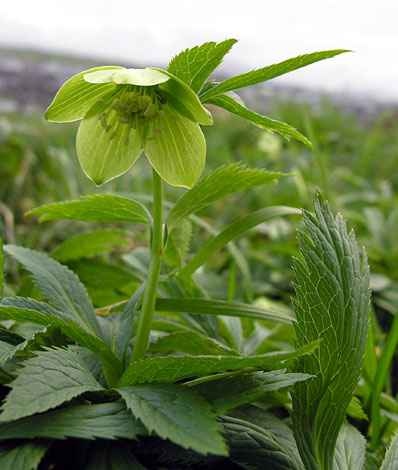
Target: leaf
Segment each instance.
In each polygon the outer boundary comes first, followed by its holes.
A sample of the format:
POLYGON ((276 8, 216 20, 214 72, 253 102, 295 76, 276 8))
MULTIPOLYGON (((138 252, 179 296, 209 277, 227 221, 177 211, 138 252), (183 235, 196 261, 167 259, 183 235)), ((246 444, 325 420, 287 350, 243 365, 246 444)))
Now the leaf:
POLYGON ((88 110, 92 107, 94 103, 104 95, 115 89, 116 85, 112 83, 99 84, 90 84, 83 79, 84 75, 90 73, 103 70, 120 69, 120 67, 108 66, 99 67, 84 71, 74 76, 64 83, 56 95, 50 106, 47 110, 45 116, 47 120, 55 122, 66 122, 75 121, 83 118, 88 110))
POLYGON ((3 244, 3 241, 0 237, 0 298, 2 293, 3 288, 4 278, 3 270, 4 266, 3 244))
POLYGON ((51 254, 52 258, 60 262, 64 262, 72 260, 77 260, 83 258, 89 258, 104 252, 112 250, 113 245, 129 244, 130 238, 126 232, 119 230, 99 230, 97 231, 84 233, 71 237, 56 248, 51 254))
POLYGON ((322 342, 318 351, 305 357, 298 358, 294 366, 294 371, 307 373, 317 376, 305 382, 296 384, 292 393, 293 403, 293 425, 296 439, 302 458, 308 469, 332 470, 333 466, 333 455, 336 441, 360 374, 366 341, 369 317, 369 270, 365 251, 361 260, 353 232, 347 233, 346 225, 341 215, 334 218, 320 193, 317 193, 315 201, 315 216, 304 211, 304 221, 307 232, 299 232, 299 246, 304 261, 295 260, 294 269, 297 282, 294 304, 297 321, 294 325, 296 336, 295 345, 298 347, 309 341, 320 338, 322 342))
POLYGON ((295 208, 283 206, 271 206, 255 211, 248 215, 236 221, 225 229, 215 237, 209 241, 201 248, 184 268, 179 272, 178 276, 183 278, 191 276, 193 273, 218 251, 231 241, 257 225, 274 218, 292 214, 299 214, 302 212, 295 208))
POLYGON ((398 432, 396 432, 387 451, 382 465, 380 470, 396 470, 398 467, 398 432))
POLYGON ((277 369, 283 367, 282 363, 287 360, 308 353, 316 348, 318 343, 315 342, 307 345, 297 350, 282 352, 274 352, 263 355, 246 357, 240 356, 236 357, 226 356, 172 356, 148 358, 134 362, 127 368, 117 385, 119 387, 129 386, 138 383, 150 383, 175 382, 183 379, 211 374, 228 370, 241 370, 248 367, 252 367, 262 369, 277 369))
POLYGON ((308 146, 312 149, 312 145, 310 141, 293 127, 287 124, 261 115, 254 112, 243 106, 230 96, 225 94, 222 94, 208 99, 207 103, 218 106, 227 111, 246 119, 257 126, 272 132, 274 131, 280 134, 284 137, 288 139, 292 137, 308 146))
POLYGON ((10 385, 11 389, 1 407, 3 411, 0 415, 0 422, 10 421, 46 411, 89 391, 98 391, 104 388, 96 381, 79 355, 69 349, 51 348, 45 348, 45 350, 35 352, 36 356, 23 362, 23 366, 16 371, 17 377, 10 385))
POLYGON ((214 300, 198 298, 165 298, 156 300, 155 311, 171 312, 210 315, 216 316, 221 315, 243 318, 249 318, 262 320, 291 325, 293 319, 289 317, 286 314, 275 309, 264 309, 248 304, 237 302, 233 302, 218 300, 214 300))
POLYGON ((212 405, 218 415, 223 414, 234 408, 254 401, 262 397, 267 393, 291 386, 295 383, 309 379, 311 376, 303 374, 286 373, 283 369, 269 372, 257 372, 235 375, 203 383, 192 388, 197 391, 207 399, 212 405))
POLYGON ((228 455, 227 449, 220 432, 222 428, 217 422, 209 404, 196 392, 179 385, 165 384, 147 384, 117 389, 125 400, 135 417, 141 420, 150 432, 155 431, 162 439, 168 439, 184 448, 191 449, 202 454, 228 455))
POLYGON ((361 403, 357 397, 353 396, 349 404, 347 409, 347 413, 349 416, 354 418, 368 421, 368 417, 364 411, 362 407, 361 403))
POLYGON ((13 422, 0 425, 0 440, 9 439, 28 439, 42 437, 57 439, 64 439, 68 437, 84 439, 115 439, 119 438, 136 439, 137 435, 146 435, 147 431, 141 423, 137 421, 127 409, 124 403, 116 402, 111 403, 70 406, 53 411, 24 418, 13 422))
POLYGON ((4 470, 37 470, 41 460, 51 444, 51 441, 39 440, 35 440, 35 441, 19 443, 2 443, 0 446, 0 468, 4 470))
POLYGON ((192 233, 192 225, 191 220, 185 219, 180 221, 173 231, 168 235, 166 248, 164 251, 164 258, 166 262, 169 266, 180 266, 182 263, 188 251, 191 239, 192 233))
POLYGON ((115 443, 103 441, 99 441, 98 443, 94 443, 91 448, 92 450, 89 458, 84 470, 151 470, 143 466, 136 458, 128 442, 119 441, 115 443))
POLYGON ((12 245, 5 245, 6 252, 12 256, 30 272, 37 286, 43 294, 55 307, 63 312, 71 314, 76 322, 101 339, 103 334, 100 326, 94 312, 92 305, 85 288, 74 273, 65 266, 50 258, 44 255, 29 249, 12 245))
POLYGON ((229 52, 231 48, 237 41, 236 39, 228 39, 219 43, 211 42, 207 42, 199 46, 184 50, 172 59, 167 70, 174 75, 186 83, 195 93, 199 93, 205 83, 212 73, 221 63, 224 56, 229 52))
POLYGON ((247 190, 260 185, 274 182, 285 175, 281 173, 269 172, 258 169, 251 169, 239 163, 235 163, 226 166, 222 166, 209 173, 203 178, 189 191, 182 196, 173 207, 168 216, 167 223, 169 233, 171 233, 178 223, 183 219, 189 215, 198 212, 213 202, 235 192, 247 190))
POLYGON ((333 470, 364 470, 366 450, 366 440, 358 430, 353 426, 347 423, 344 423, 340 431, 337 442, 334 458, 334 463, 333 470))
POLYGON ((96 194, 94 195, 82 196, 80 200, 76 200, 44 205, 29 211, 26 215, 41 215, 39 222, 63 219, 102 222, 134 222, 148 224, 148 213, 145 207, 140 203, 132 199, 111 194, 96 194))
POLYGON ((273 417, 271 430, 241 419, 228 416, 223 416, 220 420, 224 428, 228 446, 230 450, 230 458, 246 470, 262 470, 266 468, 274 470, 305 470, 296 449, 292 432, 287 425, 273 417), (274 421, 278 421, 277 425, 274 421))
POLYGON ((302 55, 295 58, 289 59, 277 64, 270 65, 263 68, 232 77, 220 83, 201 96, 201 100, 205 103, 211 97, 219 95, 226 92, 253 85, 266 81, 300 68, 325 59, 330 58, 345 52, 350 52, 347 50, 340 49, 338 50, 331 50, 302 55))

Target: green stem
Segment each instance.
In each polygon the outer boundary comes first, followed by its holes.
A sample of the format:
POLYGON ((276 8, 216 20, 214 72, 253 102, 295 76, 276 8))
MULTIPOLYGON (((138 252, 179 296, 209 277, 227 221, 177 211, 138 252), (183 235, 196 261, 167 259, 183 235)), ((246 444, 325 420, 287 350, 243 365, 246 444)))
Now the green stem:
POLYGON ((145 288, 140 316, 138 322, 138 326, 132 354, 130 362, 132 363, 145 357, 147 350, 152 320, 156 298, 159 274, 161 265, 163 244, 162 217, 162 180, 155 170, 153 170, 153 220, 151 246, 151 256, 148 275, 145 288))

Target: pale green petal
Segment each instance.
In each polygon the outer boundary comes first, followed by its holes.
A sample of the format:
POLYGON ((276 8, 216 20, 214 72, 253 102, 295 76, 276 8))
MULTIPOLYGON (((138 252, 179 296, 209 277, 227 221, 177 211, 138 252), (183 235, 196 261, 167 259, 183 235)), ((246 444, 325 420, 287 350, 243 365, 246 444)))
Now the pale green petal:
POLYGON ((87 111, 92 107, 96 100, 116 87, 114 83, 96 84, 91 84, 85 81, 83 77, 88 73, 97 71, 101 71, 111 69, 116 70, 121 68, 114 66, 105 66, 91 69, 80 73, 74 76, 64 83, 56 95, 50 106, 47 110, 45 116, 47 120, 55 122, 69 122, 78 120, 83 118, 87 111))
POLYGON ((110 110, 106 119, 110 129, 106 132, 97 115, 83 120, 78 130, 76 144, 77 152, 81 166, 86 175, 96 184, 100 185, 123 174, 130 168, 140 155, 141 149, 141 143, 136 131, 127 124, 119 124, 115 110, 110 110))
POLYGON ((153 86, 167 81, 171 78, 166 74, 160 71, 146 68, 147 69, 124 69, 113 72, 114 71, 100 71, 91 73, 84 76, 84 80, 90 83, 105 83, 112 82, 116 84, 126 84, 140 86, 153 86))
POLYGON ((167 102, 175 108, 179 112, 193 121, 203 125, 212 125, 213 123, 211 113, 205 108, 204 108, 195 92, 181 80, 169 72, 154 68, 152 70, 161 72, 168 75, 171 79, 168 81, 160 85, 160 89, 162 90, 166 97, 167 102))
POLYGON ((179 114, 167 105, 160 114, 157 124, 157 128, 153 140, 149 139, 144 145, 147 156, 152 166, 165 181, 173 186, 182 186, 191 188, 202 173, 205 162, 206 152, 206 143, 202 132, 198 124, 187 118, 179 114))

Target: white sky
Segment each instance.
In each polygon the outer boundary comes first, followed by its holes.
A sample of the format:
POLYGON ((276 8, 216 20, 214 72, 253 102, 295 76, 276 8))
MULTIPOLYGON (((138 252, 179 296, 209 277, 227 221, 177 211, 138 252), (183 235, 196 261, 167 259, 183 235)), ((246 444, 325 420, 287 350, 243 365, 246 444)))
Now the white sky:
POLYGON ((322 90, 365 94, 398 100, 398 0, 300 0, 281 0, 271 2, 266 0, 202 0, 198 1, 182 0, 106 0, 35 0, 4 1, 4 6, 0 10, 0 46, 13 46, 45 49, 89 56, 105 57, 117 63, 118 59, 148 66, 166 64, 172 56, 181 50, 209 40, 219 41, 232 36, 240 40, 225 60, 224 66, 227 71, 241 72, 267 65, 304 53, 327 49, 345 48, 354 50, 356 54, 345 54, 277 79, 279 83, 306 85, 322 90))

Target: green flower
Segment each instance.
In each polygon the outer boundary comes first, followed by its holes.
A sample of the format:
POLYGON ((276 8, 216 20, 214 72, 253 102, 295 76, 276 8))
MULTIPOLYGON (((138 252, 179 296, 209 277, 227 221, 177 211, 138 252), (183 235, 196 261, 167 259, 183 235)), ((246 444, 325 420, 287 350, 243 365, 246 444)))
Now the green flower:
POLYGON ((110 66, 95 68, 82 72, 68 80, 60 89, 46 113, 46 119, 55 122, 67 122, 82 120, 77 135, 76 145, 78 157, 83 170, 98 186, 125 173, 136 161, 143 149, 154 170, 166 181, 173 186, 191 187, 202 173, 206 155, 206 143, 199 125, 212 125, 211 115, 201 104, 196 94, 183 81, 166 71, 154 68, 138 69, 130 69, 110 66))

